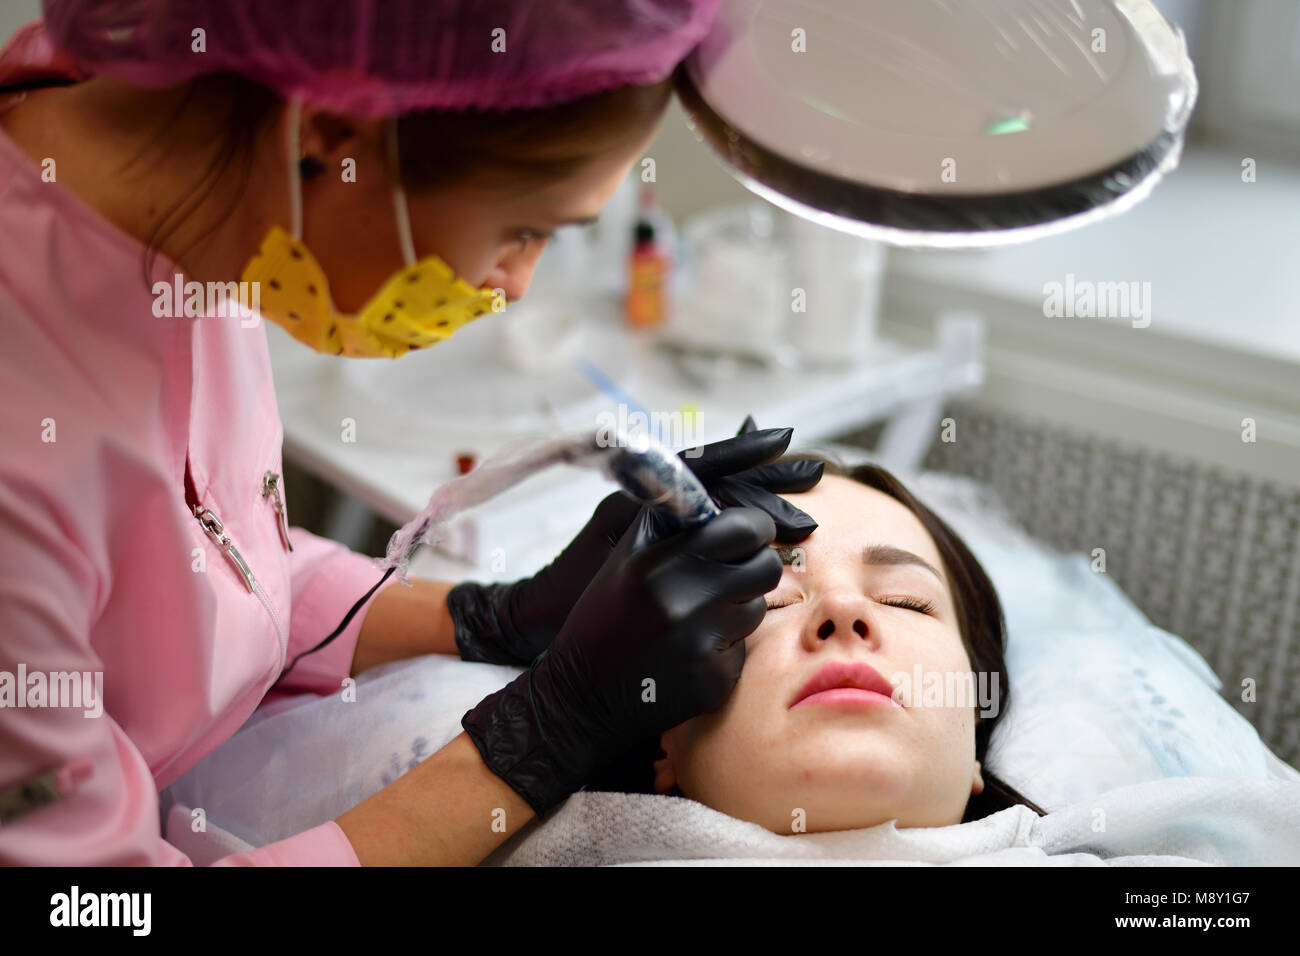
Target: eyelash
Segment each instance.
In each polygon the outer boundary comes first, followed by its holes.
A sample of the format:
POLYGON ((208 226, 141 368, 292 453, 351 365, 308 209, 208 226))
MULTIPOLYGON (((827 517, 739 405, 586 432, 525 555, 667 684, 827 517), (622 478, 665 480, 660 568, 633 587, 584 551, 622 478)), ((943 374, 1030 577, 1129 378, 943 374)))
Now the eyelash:
POLYGON ((927 615, 932 614, 935 609, 935 605, 933 601, 928 600, 923 602, 913 598, 901 597, 896 599, 881 601, 883 603, 916 611, 927 615))
MULTIPOLYGON (((935 602, 927 600, 923 602, 912 598, 900 597, 889 600, 884 600, 880 602, 890 606, 900 607, 929 615, 935 611, 935 602)), ((788 601, 780 604, 767 604, 765 609, 769 611, 789 606, 795 602, 788 601)))
POLYGON ((547 234, 525 229, 519 231, 516 235, 516 240, 525 248, 530 240, 543 240, 549 238, 547 234))

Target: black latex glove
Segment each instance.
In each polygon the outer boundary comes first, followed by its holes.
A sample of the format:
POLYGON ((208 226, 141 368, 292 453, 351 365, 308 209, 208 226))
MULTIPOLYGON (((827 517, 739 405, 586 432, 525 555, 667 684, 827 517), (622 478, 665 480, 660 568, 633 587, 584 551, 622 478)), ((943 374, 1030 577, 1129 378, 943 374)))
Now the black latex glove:
POLYGON ((776 529, 770 515, 752 508, 731 508, 696 529, 673 533, 653 510, 642 509, 575 605, 551 646, 540 654, 525 673, 466 713, 461 723, 489 768, 525 799, 539 816, 581 786, 597 766, 634 743, 723 705, 740 676, 745 656, 744 638, 757 628, 765 613, 763 595, 778 584, 783 568, 771 544, 776 529))
MULTIPOLYGON (((602 501, 585 527, 556 559, 532 577, 505 584, 461 583, 451 590, 446 598, 462 660, 525 666, 550 644, 576 602, 640 510, 640 505, 625 493, 615 492, 602 501)), ((822 478, 823 462, 797 461, 768 464, 786 452, 793 429, 757 429, 752 418, 747 417, 736 437, 698 447, 699 456, 690 457, 691 449, 678 456, 700 480, 721 509, 742 506, 765 510, 775 521, 777 542, 787 543, 803 540, 817 527, 812 518, 777 495, 807 491, 822 478)))

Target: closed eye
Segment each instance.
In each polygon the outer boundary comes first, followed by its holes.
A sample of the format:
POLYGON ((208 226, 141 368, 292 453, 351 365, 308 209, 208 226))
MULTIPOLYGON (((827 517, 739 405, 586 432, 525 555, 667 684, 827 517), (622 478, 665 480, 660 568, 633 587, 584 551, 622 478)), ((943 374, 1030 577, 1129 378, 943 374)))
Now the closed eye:
POLYGON ((888 597, 881 599, 880 603, 912 610, 925 614, 932 614, 936 608, 935 602, 928 600, 923 602, 917 599, 908 597, 888 597))
MULTIPOLYGON (((928 615, 932 614, 937 609, 935 604, 932 600, 921 601, 917 599, 908 597, 893 597, 881 599, 880 603, 911 610, 928 615)), ((789 606, 796 603, 792 600, 778 602, 773 600, 766 603, 766 610, 770 611, 789 606)))

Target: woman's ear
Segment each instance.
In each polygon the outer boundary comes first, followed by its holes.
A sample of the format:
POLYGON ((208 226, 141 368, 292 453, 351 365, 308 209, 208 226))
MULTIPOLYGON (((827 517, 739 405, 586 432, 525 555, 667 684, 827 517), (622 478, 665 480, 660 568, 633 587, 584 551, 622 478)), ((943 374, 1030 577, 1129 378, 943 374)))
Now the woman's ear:
POLYGON ((346 155, 358 159, 372 154, 379 157, 385 155, 383 121, 357 120, 304 106, 301 117, 300 148, 302 153, 315 158, 327 166, 337 165, 332 161, 346 155))
POLYGON ((977 795, 983 792, 984 788, 984 782, 982 778, 980 761, 976 760, 974 764, 974 769, 971 792, 972 795, 977 795))
POLYGON ((676 771, 672 758, 672 730, 661 733, 660 739, 660 750, 663 755, 653 763, 655 772, 653 788, 656 794, 665 794, 672 790, 677 783, 676 771))

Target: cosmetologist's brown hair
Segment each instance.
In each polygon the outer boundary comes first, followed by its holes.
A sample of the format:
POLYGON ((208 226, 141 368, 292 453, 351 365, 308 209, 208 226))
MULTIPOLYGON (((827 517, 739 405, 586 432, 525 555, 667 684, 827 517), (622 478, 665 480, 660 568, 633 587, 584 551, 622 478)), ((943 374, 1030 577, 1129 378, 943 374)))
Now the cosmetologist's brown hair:
MULTIPOLYGON (((498 111, 417 111, 398 117, 398 136, 403 186, 412 192, 448 188, 470 178, 479 178, 515 196, 567 176, 603 151, 648 132, 661 121, 672 95, 672 81, 670 77, 654 85, 627 85, 553 107, 498 111)), ((214 189, 224 184, 230 188, 224 214, 228 216, 238 203, 251 176, 255 144, 284 101, 271 89, 235 73, 215 73, 190 80, 181 103, 161 121, 150 145, 165 146, 178 118, 189 109, 199 110, 221 134, 185 200, 167 210, 148 239, 144 264, 146 280, 162 241, 201 206, 214 189)), ((325 171, 308 157, 301 165, 305 182, 325 171)), ((147 145, 137 160, 150 150, 147 145)))

